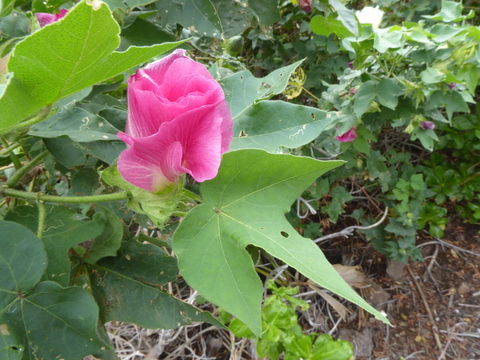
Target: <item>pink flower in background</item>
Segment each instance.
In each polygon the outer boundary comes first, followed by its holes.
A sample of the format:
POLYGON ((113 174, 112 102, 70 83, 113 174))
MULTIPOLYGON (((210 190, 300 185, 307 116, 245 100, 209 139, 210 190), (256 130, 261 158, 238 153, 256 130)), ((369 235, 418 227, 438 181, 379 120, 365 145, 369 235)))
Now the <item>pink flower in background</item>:
POLYGON ((302 10, 303 10, 308 13, 312 11, 312 0, 298 0, 298 4, 302 10))
POLYGON ((422 129, 427 130, 434 130, 436 126, 434 125, 436 124, 430 121, 422 121, 420 125, 422 129))
POLYGON ((356 129, 357 128, 353 127, 352 128, 340 136, 336 136, 336 139, 341 142, 351 142, 355 140, 357 138, 356 129))
POLYGON ((167 185, 178 180, 179 175, 189 173, 196 181, 200 182, 214 178, 217 174, 222 154, 227 151, 233 135, 233 121, 222 88, 209 73, 205 66, 185 56, 185 50, 176 50, 172 54, 137 71, 128 81, 128 119, 125 133, 121 132, 117 136, 129 146, 121 153, 118 162, 118 168, 122 176, 132 184, 149 191, 159 191, 167 185))
POLYGON ((55 14, 45 13, 36 13, 35 15, 41 27, 43 27, 51 23, 58 21, 58 20, 63 18, 68 12, 69 11, 65 9, 61 9, 59 13, 55 14))

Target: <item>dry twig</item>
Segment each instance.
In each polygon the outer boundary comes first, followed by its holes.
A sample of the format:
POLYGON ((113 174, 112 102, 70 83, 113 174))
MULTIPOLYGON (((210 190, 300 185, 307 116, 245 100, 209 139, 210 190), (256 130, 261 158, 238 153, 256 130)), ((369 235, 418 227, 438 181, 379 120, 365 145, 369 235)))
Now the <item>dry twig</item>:
POLYGON ((312 241, 316 242, 314 243, 319 243, 332 238, 341 237, 348 237, 352 235, 355 230, 368 230, 376 227, 380 225, 386 218, 387 217, 389 208, 387 206, 380 220, 373 224, 368 226, 360 226, 356 225, 347 227, 344 229, 338 232, 320 237, 312 241))
POLYGON ((409 266, 407 265, 406 267, 412 279, 413 280, 421 298, 424 306, 427 312, 427 314, 432 325, 431 327, 437 347, 441 353, 443 348, 438 332, 438 328, 429 305, 426 299, 426 297, 421 287, 419 282, 418 282, 409 266))

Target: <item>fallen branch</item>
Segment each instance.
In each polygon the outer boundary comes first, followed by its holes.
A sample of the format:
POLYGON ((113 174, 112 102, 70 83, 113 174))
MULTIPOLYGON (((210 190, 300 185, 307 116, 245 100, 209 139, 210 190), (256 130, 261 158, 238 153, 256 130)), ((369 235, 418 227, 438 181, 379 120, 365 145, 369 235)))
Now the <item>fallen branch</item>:
POLYGON ((443 346, 439 335, 438 328, 437 326, 434 318, 432 312, 426 299, 426 297, 420 285, 409 266, 407 265, 406 267, 414 283, 421 298, 425 308, 427 312, 428 317, 432 325, 431 328, 437 346, 440 353, 442 353, 443 349, 443 346))
POLYGON ((357 226, 359 225, 350 226, 338 232, 317 238, 318 239, 312 240, 316 243, 319 243, 326 240, 333 238, 340 237, 345 237, 347 238, 352 235, 355 230, 368 230, 376 227, 380 225, 386 218, 387 217, 389 208, 387 207, 386 207, 384 212, 380 220, 379 220, 375 223, 368 226, 357 226))
MULTIPOLYGON (((480 256, 480 253, 478 253, 459 247, 448 242, 432 236, 434 239, 434 241, 429 241, 421 244, 416 247, 419 248, 425 246, 434 244, 438 244, 446 246, 468 254, 476 256, 480 256)), ((427 231, 426 233, 430 236, 431 236, 427 231)))

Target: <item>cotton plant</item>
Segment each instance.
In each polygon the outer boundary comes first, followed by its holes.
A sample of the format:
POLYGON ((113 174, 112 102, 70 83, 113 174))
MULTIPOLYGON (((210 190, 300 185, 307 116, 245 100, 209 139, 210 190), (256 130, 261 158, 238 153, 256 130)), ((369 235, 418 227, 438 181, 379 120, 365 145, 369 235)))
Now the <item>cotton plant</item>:
MULTIPOLYGON (((173 328, 198 320, 222 326, 214 316, 180 300, 163 290, 166 284, 176 281, 178 274, 202 296, 239 319, 256 335, 262 334, 261 307, 264 287, 247 247, 252 245, 287 263, 314 282, 363 308, 385 323, 387 318, 367 303, 338 274, 315 243, 299 234, 285 217, 293 202, 321 175, 342 165, 342 161, 324 161, 281 153, 277 149, 300 147, 334 125, 328 112, 270 98, 283 92, 300 61, 258 79, 246 70, 216 81, 204 65, 190 58, 184 49, 168 53, 185 41, 118 50, 120 28, 107 4, 83 1, 67 11, 49 16, 36 14, 42 27, 18 43, 8 60, 9 78, 0 96, 0 129, 4 142, 1 152, 15 163, 16 171, 7 175, 1 189, 4 198, 0 228, 0 340, 0 358, 77 360, 88 354, 112 359, 112 348, 105 336, 103 324, 108 321, 127 321, 149 328, 173 328), (100 92, 113 84, 107 80, 126 76, 127 123, 107 114, 120 114, 123 101, 100 92), (72 178, 72 187, 64 192, 51 175, 62 171, 72 178), (40 163, 46 170, 26 187, 25 175, 40 163), (142 228, 170 234, 166 240, 144 235, 142 228), (173 224, 176 228, 172 236, 165 227, 173 224), (172 215, 177 223, 168 223, 172 215)), ((351 142, 356 136, 354 127, 337 140, 351 142)))

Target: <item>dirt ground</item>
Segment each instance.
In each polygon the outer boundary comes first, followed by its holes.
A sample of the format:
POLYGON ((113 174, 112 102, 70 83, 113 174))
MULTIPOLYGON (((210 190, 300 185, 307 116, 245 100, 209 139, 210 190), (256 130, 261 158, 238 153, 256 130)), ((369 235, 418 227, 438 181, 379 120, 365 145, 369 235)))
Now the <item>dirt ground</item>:
POLYGON ((425 238, 418 241, 425 261, 404 265, 393 262, 388 262, 360 240, 352 240, 352 255, 374 283, 383 288, 373 293, 364 295, 370 302, 386 312, 393 326, 389 328, 371 319, 365 319, 361 313, 353 322, 342 324, 337 336, 352 341, 356 347, 357 359, 383 359, 387 360, 406 359, 428 360, 441 359, 469 360, 480 359, 480 239, 479 234, 480 226, 470 225, 452 225, 447 230, 442 244, 438 239, 425 238))

